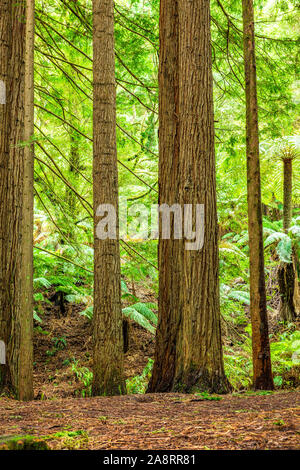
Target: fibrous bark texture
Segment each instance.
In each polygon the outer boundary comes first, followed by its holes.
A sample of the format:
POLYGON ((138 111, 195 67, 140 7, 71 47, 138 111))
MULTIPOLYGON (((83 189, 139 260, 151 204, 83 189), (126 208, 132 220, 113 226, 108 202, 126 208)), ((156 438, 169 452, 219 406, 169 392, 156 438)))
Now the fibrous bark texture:
POLYGON ((33 399, 33 376, 32 372, 33 362, 32 336, 33 324, 33 296, 32 291, 33 263, 32 259, 33 235, 33 148, 32 144, 33 126, 33 53, 34 31, 34 2, 30 0, 15 2, 0 0, 0 79, 5 98, 0 105, 0 338, 6 344, 6 364, 0 367, 0 390, 7 390, 17 398, 23 400, 33 399))
POLYGON ((116 135, 116 94, 114 48, 114 2, 110 0, 93 0, 93 9, 94 85, 94 117, 93 121, 94 137, 94 160, 93 169, 95 226, 94 259, 94 311, 93 322, 94 364, 93 369, 94 373, 92 391, 93 395, 115 395, 125 393, 125 382, 123 376, 123 350, 122 327, 120 269, 120 256, 118 234, 116 239, 109 239, 101 240, 97 238, 96 229, 99 218, 96 214, 98 206, 102 204, 109 204, 113 206, 118 214, 118 185, 116 135))
POLYGON ((292 159, 283 159, 284 173, 283 197, 284 201, 283 211, 284 213, 283 224, 284 230, 288 230, 291 224, 292 214, 292 159))
POLYGON ((253 373, 253 385, 255 389, 274 389, 272 374, 268 328, 264 265, 263 229, 262 224, 261 188, 260 179, 259 142, 256 73, 254 29, 254 21, 253 0, 243 0, 244 61, 245 71, 246 113, 246 137, 247 171, 248 224, 250 261, 250 309, 252 329, 253 373))
MULTIPOLYGON (((179 1, 162 0, 160 23, 160 70, 159 75, 160 97, 160 170, 159 179, 160 203, 179 204, 183 210, 184 204, 204 204, 205 231, 203 248, 187 251, 186 240, 159 240, 160 291, 159 296, 159 317, 156 352, 153 374, 149 387, 149 391, 186 391, 204 390, 223 393, 229 391, 230 387, 223 368, 219 297, 218 244, 216 197, 213 102, 210 34, 210 3, 203 0, 179 1)), ((195 227, 195 210, 193 216, 193 227, 195 227)))

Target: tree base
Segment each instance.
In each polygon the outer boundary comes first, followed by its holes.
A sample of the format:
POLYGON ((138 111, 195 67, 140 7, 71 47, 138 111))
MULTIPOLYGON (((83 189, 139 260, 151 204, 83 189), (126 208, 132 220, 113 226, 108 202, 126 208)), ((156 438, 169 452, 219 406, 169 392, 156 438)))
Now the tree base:
POLYGON ((298 282, 296 273, 294 263, 281 263, 278 269, 278 277, 279 291, 281 299, 279 311, 280 317, 282 321, 287 322, 292 322, 296 320, 297 313, 296 310, 296 298, 298 289, 296 284, 298 282))
POLYGON ((197 370, 193 367, 187 372, 178 375, 173 382, 169 380, 156 382, 150 381, 147 393, 168 393, 172 392, 179 393, 193 393, 202 392, 222 394, 230 393, 233 389, 224 373, 220 374, 210 373, 205 369, 197 370))
POLYGON ((198 371, 193 369, 186 373, 181 376, 177 377, 172 388, 174 392, 188 393, 205 392, 210 393, 225 394, 230 393, 233 389, 231 385, 225 375, 226 374, 211 374, 206 370, 202 370, 198 371))

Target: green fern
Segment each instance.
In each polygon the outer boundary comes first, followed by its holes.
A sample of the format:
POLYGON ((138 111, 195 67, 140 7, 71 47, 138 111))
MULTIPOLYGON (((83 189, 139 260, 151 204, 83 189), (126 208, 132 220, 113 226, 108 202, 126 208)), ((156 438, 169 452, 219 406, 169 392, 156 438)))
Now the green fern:
POLYGON ((276 248, 276 251, 281 261, 287 263, 291 263, 292 261, 292 241, 288 236, 287 238, 283 238, 278 244, 276 248))
POLYGON ((155 333, 155 328, 154 328, 146 317, 133 307, 127 307, 122 310, 122 311, 125 316, 131 319, 141 326, 146 329, 154 335, 155 333))
MULTIPOLYGON (((129 318, 153 334, 155 334, 155 327, 157 324, 157 317, 154 312, 149 307, 155 308, 157 305, 149 303, 148 304, 139 302, 131 306, 123 308, 122 311, 123 315, 129 318)), ((93 316, 93 306, 89 306, 79 314, 86 317, 91 320, 93 316)))
POLYGON ((243 304, 250 305, 250 295, 248 292, 237 290, 232 290, 232 291, 228 293, 228 298, 239 301, 239 302, 243 304))
POLYGON ((138 302, 130 307, 134 309, 142 315, 148 320, 155 325, 157 325, 157 317, 155 313, 151 310, 151 308, 155 308, 155 304, 150 304, 138 302))
POLYGON ((265 248, 271 245, 284 239, 285 238, 290 238, 283 232, 272 232, 267 238, 265 241, 264 246, 265 244, 265 248))

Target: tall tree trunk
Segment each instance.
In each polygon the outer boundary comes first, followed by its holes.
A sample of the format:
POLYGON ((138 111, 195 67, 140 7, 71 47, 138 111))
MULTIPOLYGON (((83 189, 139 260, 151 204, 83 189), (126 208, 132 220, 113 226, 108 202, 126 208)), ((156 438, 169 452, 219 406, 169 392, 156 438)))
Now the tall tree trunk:
POLYGON ((243 0, 244 59, 246 89, 246 131, 247 153, 247 182, 248 204, 248 224, 250 259, 250 308, 252 328, 253 374, 253 384, 255 389, 274 389, 272 373, 268 329, 264 265, 264 255, 260 175, 259 148, 258 115, 255 52, 253 0, 243 0))
POLYGON ((7 390, 17 398, 23 400, 33 399, 33 352, 32 345, 33 299, 32 288, 33 266, 32 253, 33 243, 33 146, 31 142, 33 134, 33 54, 34 32, 34 2, 30 0, 18 2, 9 2, 0 0, 0 80, 7 91, 4 104, 0 104, 0 273, 0 338, 6 344, 6 364, 0 367, 0 390, 7 390), (19 145, 26 140, 27 145, 19 145))
MULTIPOLYGON (((176 373, 174 383, 175 389, 189 391, 197 389, 221 393, 228 392, 230 388, 224 372, 222 350, 219 293, 219 277, 218 236, 215 163, 214 131, 213 90, 211 49, 210 18, 210 2, 206 0, 194 0, 189 2, 179 0, 179 68, 180 162, 181 176, 179 186, 180 201, 182 206, 186 204, 203 204, 205 229, 203 249, 189 251, 184 246, 183 255, 182 286, 180 290, 182 313, 180 343, 177 353, 176 373)), ((193 228, 197 224, 193 214, 193 228)))
MULTIPOLYGON (((299 294, 297 266, 297 258, 296 253, 292 253, 292 263, 287 263, 281 262, 278 268, 278 279, 280 298, 280 303, 279 312, 281 320, 285 322, 292 322, 296 320, 299 301, 299 294)), ((292 213, 292 158, 282 158, 283 164, 284 181, 283 182, 283 199, 284 203, 283 210, 283 229, 287 232, 291 225, 292 213)))
POLYGON ((296 261, 296 254, 293 254, 292 257, 293 258, 291 263, 287 263, 281 262, 277 272, 280 297, 280 305, 279 309, 280 319, 285 322, 292 322, 296 320, 299 301, 298 282, 297 270, 296 261))
POLYGON ((288 230, 290 226, 292 217, 292 159, 287 159, 283 159, 284 180, 283 187, 283 226, 284 230, 288 230))
MULTIPOLYGON (((69 172, 71 173, 72 177, 70 181, 73 187, 77 188, 78 176, 79 176, 78 169, 80 166, 79 140, 78 135, 72 129, 69 135, 70 139, 69 167, 69 172)), ((66 198, 68 209, 69 215, 72 216, 76 213, 77 201, 78 200, 76 194, 68 186, 66 189, 66 198)), ((73 235, 69 232, 69 236, 73 235)))
MULTIPOLYGON (((203 249, 187 250, 185 240, 159 240, 160 293, 159 318, 155 364, 149 391, 183 391, 204 390, 223 393, 229 391, 230 387, 224 373, 220 322, 216 196, 212 79, 210 33, 210 11, 209 2, 203 0, 179 1, 161 0, 160 102, 160 203, 174 204, 178 202, 183 209, 184 204, 203 204, 205 209, 205 232, 203 249)), ((192 220, 195 227, 195 212, 192 220)))
MULTIPOLYGON (((160 44, 159 67, 159 155, 159 204, 167 203, 171 206, 179 202, 178 195, 180 177, 179 158, 179 94, 178 45, 178 0, 160 0, 160 44)), ((177 340, 181 319, 180 291, 182 280, 181 266, 182 250, 182 242, 174 239, 173 232, 170 240, 164 240, 161 236, 161 218, 160 220, 160 233, 158 250, 159 266, 159 316, 156 337, 155 360, 152 375, 148 389, 152 392, 164 392, 172 390, 175 372, 177 340)))
POLYGON ((94 302, 93 335, 94 349, 93 353, 94 365, 93 369, 94 373, 92 391, 93 395, 116 395, 125 393, 125 384, 123 376, 123 349, 121 299, 120 266, 119 235, 117 230, 116 239, 107 238, 101 241, 97 236, 96 229, 99 218, 97 214, 97 209, 100 204, 110 204, 115 210, 118 218, 118 182, 116 136, 116 92, 114 50, 114 0, 93 0, 93 37, 94 59, 93 71, 94 75, 94 116, 93 120, 94 138, 94 163, 93 167, 95 240, 94 245, 94 302))

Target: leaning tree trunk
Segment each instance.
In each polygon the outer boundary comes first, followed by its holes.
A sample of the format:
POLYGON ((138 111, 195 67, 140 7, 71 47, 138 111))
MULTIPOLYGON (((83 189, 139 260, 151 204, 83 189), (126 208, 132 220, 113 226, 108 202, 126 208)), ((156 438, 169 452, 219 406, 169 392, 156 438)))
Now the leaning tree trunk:
POLYGON ((33 297, 32 293, 33 261, 32 257, 33 241, 33 150, 32 142, 33 130, 33 53, 34 31, 34 2, 30 0, 17 2, 9 2, 0 0, 0 85, 2 89, 2 100, 0 106, 0 340, 4 341, 6 348, 6 364, 0 367, 0 390, 9 390, 17 399, 28 400, 33 399, 33 351, 32 347, 33 297))
MULTIPOLYGON (((298 281, 296 257, 296 253, 292 253, 292 263, 287 263, 281 262, 278 268, 278 281, 280 297, 280 304, 279 311, 280 319, 285 322, 292 322, 296 320, 299 301, 299 294, 298 281)), ((287 232, 291 224, 292 214, 292 158, 283 158, 283 170, 284 175, 283 188, 283 199, 284 203, 283 208, 283 229, 287 232)))
POLYGON ((122 328, 121 295, 119 237, 117 229, 116 238, 99 239, 96 228, 99 220, 97 213, 98 206, 110 204, 118 218, 118 184, 116 134, 116 92, 114 50, 114 0, 93 0, 93 37, 94 59, 93 67, 94 79, 94 114, 93 123, 94 145, 94 158, 93 169, 95 238, 94 245, 94 298, 93 341, 94 345, 93 356, 94 363, 93 370, 94 375, 92 389, 93 395, 116 395, 125 393, 125 384, 123 376, 123 351, 122 328))
POLYGON ((205 208, 205 236, 203 249, 199 246, 193 250, 187 250, 186 240, 162 240, 160 226, 159 257, 160 281, 159 319, 154 369, 149 391, 180 391, 207 390, 213 392, 227 392, 231 388, 224 374, 220 319, 218 265, 218 245, 216 196, 213 107, 210 32, 210 13, 209 2, 203 0, 179 1, 162 0, 160 24, 160 72, 159 76, 160 94, 160 204, 180 203, 182 210, 185 204, 203 204, 205 208))
POLYGON ((253 0, 243 0, 244 57, 246 92, 246 130, 247 166, 248 223, 250 260, 250 309, 252 328, 253 375, 253 384, 255 389, 274 389, 272 373, 269 341, 264 266, 264 256, 260 176, 259 147, 258 115, 255 54, 253 0))

